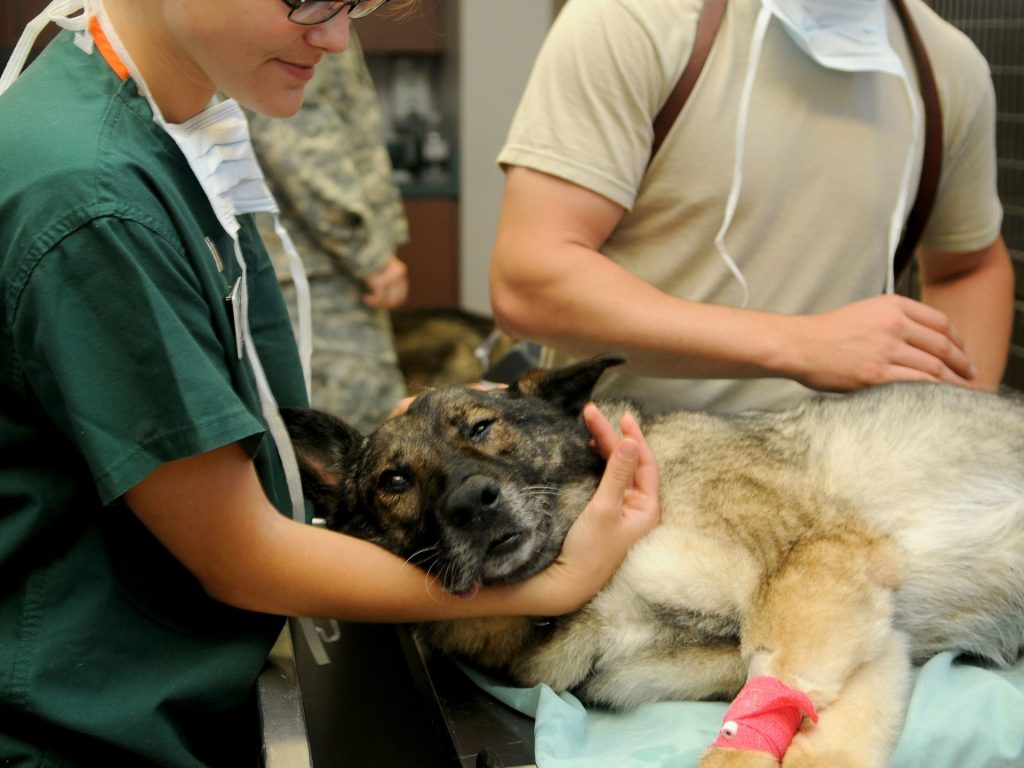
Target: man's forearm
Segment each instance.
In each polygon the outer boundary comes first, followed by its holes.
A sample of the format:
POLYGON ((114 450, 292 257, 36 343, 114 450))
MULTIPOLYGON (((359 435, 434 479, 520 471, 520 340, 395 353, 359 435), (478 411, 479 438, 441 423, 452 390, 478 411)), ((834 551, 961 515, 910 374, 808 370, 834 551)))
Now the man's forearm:
POLYGON ((930 274, 926 267, 922 268, 922 301, 946 313, 964 340, 967 351, 979 371, 973 383, 977 387, 992 390, 997 388, 1004 374, 1011 335, 1014 307, 1014 269, 1004 242, 1000 238, 987 248, 970 256, 972 268, 949 274, 930 274))

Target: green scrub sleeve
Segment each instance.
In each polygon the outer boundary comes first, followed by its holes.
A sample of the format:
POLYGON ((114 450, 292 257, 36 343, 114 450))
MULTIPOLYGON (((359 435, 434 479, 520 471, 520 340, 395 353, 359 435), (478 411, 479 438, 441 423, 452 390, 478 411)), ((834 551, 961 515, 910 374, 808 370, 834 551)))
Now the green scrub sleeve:
POLYGON ((30 398, 43 403, 58 429, 81 450, 91 470, 104 504, 118 497, 162 463, 258 435, 264 430, 261 418, 239 395, 252 385, 235 349, 230 304, 225 301, 233 274, 190 261, 184 250, 163 234, 137 221, 109 217, 93 220, 67 236, 36 261, 20 295, 13 325, 16 349, 28 351, 21 374, 30 398))

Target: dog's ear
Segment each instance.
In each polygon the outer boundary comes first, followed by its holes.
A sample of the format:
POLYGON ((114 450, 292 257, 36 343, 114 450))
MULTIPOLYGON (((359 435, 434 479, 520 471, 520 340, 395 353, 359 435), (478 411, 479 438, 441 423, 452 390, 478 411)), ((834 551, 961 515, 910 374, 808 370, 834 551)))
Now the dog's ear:
POLYGON ((509 393, 541 398, 555 405, 574 417, 580 415, 584 406, 591 398, 594 386, 606 369, 626 362, 626 356, 619 354, 604 354, 562 368, 549 370, 537 369, 525 372, 509 387, 509 393))
POLYGON ((365 436, 343 421, 327 413, 310 409, 284 407, 280 412, 290 435, 299 465, 304 495, 313 503, 318 515, 324 518, 331 528, 342 502, 342 484, 351 465, 351 457, 364 444, 365 436))

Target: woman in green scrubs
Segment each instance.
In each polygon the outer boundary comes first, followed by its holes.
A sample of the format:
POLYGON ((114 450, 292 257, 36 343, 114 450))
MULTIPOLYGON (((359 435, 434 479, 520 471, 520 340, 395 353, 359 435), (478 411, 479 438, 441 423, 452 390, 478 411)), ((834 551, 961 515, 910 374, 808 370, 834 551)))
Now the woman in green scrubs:
POLYGON ((73 31, 62 32, 0 98, 0 603, 0 766, 236 765, 256 736, 251 687, 287 616, 317 616, 362 621, 402 621, 483 615, 556 614, 575 609, 604 585, 632 542, 657 522, 657 476, 640 431, 626 423, 621 441, 599 415, 589 419, 600 449, 610 460, 603 484, 570 535, 560 562, 517 589, 483 590, 473 599, 452 598, 397 558, 367 543, 293 520, 286 478, 260 399, 269 393, 279 406, 307 404, 300 356, 272 267, 238 196, 216 195, 221 178, 184 152, 213 134, 193 124, 187 143, 172 136, 173 127, 207 113, 218 91, 272 117, 294 114, 318 60, 346 48, 350 21, 381 2, 292 2, 288 0, 105 0, 88 2, 73 31), (254 374, 254 354, 266 379, 254 374))

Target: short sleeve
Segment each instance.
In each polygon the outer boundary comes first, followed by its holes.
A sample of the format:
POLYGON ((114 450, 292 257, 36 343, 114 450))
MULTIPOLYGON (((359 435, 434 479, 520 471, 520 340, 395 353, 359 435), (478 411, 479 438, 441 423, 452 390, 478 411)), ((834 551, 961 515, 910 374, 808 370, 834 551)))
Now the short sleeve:
POLYGON ((16 356, 28 398, 41 404, 58 429, 81 450, 92 472, 101 498, 108 504, 162 463, 262 433, 264 425, 237 394, 239 370, 234 349, 230 307, 224 300, 228 286, 216 271, 197 268, 177 245, 137 222, 106 216, 78 228, 33 263, 20 293, 12 327, 16 356))
POLYGON ((922 235, 922 244, 936 250, 954 252, 975 251, 992 243, 1000 233, 1003 213, 997 190, 997 158, 995 140, 996 103, 994 89, 987 63, 971 44, 955 77, 944 83, 943 100, 944 142, 946 148, 939 190, 929 221, 922 235))
MULTIPOLYGON (((569 3, 560 14, 543 44, 499 159, 502 165, 519 165, 563 178, 600 194, 628 209, 633 205, 649 159, 653 137, 653 120, 685 59, 686 50, 662 50, 648 26, 658 20, 649 13, 640 17, 629 4, 618 0, 579 0, 569 3)), ((674 21, 682 36, 688 34, 689 24, 674 21)))

